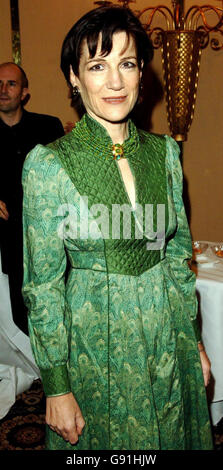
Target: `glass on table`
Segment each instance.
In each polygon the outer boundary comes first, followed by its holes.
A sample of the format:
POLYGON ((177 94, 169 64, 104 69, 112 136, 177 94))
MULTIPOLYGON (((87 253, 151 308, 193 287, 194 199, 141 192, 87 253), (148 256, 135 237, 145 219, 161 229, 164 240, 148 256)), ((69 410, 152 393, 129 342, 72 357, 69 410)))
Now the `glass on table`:
POLYGON ((221 243, 211 246, 211 249, 212 251, 217 257, 222 258, 223 258, 223 243, 221 243))
POLYGON ((199 241, 193 241, 192 243, 193 253, 196 255, 194 256, 199 255, 203 253, 207 250, 208 247, 208 243, 203 242, 199 241))

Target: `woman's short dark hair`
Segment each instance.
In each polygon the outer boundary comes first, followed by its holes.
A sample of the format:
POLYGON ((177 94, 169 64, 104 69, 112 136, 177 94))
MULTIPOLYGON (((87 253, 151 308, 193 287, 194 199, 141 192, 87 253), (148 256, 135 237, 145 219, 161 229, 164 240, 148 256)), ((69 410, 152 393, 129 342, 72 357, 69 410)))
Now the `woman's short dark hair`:
POLYGON ((102 55, 106 56, 111 52, 112 46, 112 38, 114 33, 125 31, 128 36, 132 36, 135 40, 138 64, 141 69, 142 60, 146 66, 153 56, 153 46, 139 20, 130 9, 114 5, 110 6, 97 8, 89 12, 77 21, 68 33, 63 43, 61 55, 61 68, 68 83, 70 84, 70 64, 76 76, 79 76, 79 65, 80 61, 82 44, 85 38, 89 49, 89 54, 91 58, 95 56, 100 32, 102 36, 102 55))

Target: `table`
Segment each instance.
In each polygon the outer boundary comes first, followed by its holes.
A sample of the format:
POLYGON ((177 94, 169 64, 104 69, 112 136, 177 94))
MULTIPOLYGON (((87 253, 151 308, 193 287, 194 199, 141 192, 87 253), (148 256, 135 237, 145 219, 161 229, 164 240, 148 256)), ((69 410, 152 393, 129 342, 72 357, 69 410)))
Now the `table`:
POLYGON ((1 264, 1 252, 0 255, 0 420, 4 417, 14 403, 17 395, 29 389, 33 381, 40 377, 39 369, 36 365, 32 354, 29 337, 22 332, 15 324, 13 321, 10 300, 8 281, 8 276, 2 273, 1 264))
POLYGON ((208 390, 208 394, 211 398, 211 403, 210 408, 212 420, 215 426, 223 416, 223 260, 216 257, 211 250, 211 246, 218 243, 213 242, 207 242, 209 246, 205 254, 208 263, 197 263, 196 268, 196 286, 198 297, 201 322, 201 331, 203 343, 211 362, 212 379, 208 390), (208 264, 212 262, 214 264, 208 264))

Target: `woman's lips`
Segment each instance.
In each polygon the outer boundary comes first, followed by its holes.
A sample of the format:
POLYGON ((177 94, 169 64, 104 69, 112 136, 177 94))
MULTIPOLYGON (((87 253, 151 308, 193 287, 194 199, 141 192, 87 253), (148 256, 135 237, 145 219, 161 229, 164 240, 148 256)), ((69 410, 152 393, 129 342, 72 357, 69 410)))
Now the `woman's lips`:
POLYGON ((103 98, 103 101, 107 102, 105 103, 114 104, 118 104, 122 103, 126 100, 127 96, 118 96, 116 97, 109 97, 103 98))

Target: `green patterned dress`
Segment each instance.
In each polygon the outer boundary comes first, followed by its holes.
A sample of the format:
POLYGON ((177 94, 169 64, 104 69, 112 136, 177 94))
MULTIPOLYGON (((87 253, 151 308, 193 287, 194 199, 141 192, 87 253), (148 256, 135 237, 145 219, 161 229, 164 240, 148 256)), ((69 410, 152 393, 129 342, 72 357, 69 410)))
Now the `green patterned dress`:
MULTIPOLYGON (((112 142, 105 129, 86 114, 72 132, 46 147, 38 144, 26 158, 23 173, 24 203, 24 298, 29 310, 29 327, 31 343, 36 362, 40 370, 46 396, 60 395, 72 391, 82 411, 86 424, 77 444, 73 446, 47 427, 46 449, 101 450, 160 450, 213 449, 205 391, 197 344, 200 335, 197 326, 197 304, 195 292, 195 275, 188 269, 187 261, 191 256, 191 239, 182 199, 182 175, 177 143, 167 136, 159 136, 140 131, 129 120, 129 136, 123 145, 134 179, 137 205, 153 205, 154 225, 153 238, 144 223, 139 236, 132 230, 128 239, 120 229, 120 239, 112 237, 113 207, 131 204, 117 163, 112 156, 112 142), (165 242, 158 246, 155 234, 158 229, 157 208, 165 206, 165 242), (100 218, 98 207, 109 215, 108 235, 100 218)), ((127 229, 133 229, 138 216, 132 207, 127 229)), ((122 230, 124 215, 120 223, 122 230)))

